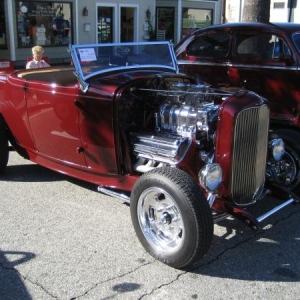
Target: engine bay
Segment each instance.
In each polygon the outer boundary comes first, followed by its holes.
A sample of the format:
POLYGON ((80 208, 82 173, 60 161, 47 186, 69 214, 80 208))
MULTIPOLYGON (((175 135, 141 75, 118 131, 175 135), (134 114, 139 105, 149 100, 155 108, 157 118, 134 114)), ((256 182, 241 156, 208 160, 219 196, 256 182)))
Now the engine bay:
POLYGON ((162 163, 170 165, 178 163, 184 156, 192 142, 195 141, 200 149, 210 151, 213 147, 220 103, 231 94, 223 91, 217 91, 204 84, 199 84, 186 77, 176 76, 157 76, 146 82, 142 82, 138 85, 131 86, 125 89, 122 95, 119 107, 119 115, 121 122, 121 127, 127 131, 122 134, 130 139, 130 146, 134 157, 136 157, 138 166, 133 169, 144 172, 150 169, 139 166, 147 164, 152 168, 162 163))

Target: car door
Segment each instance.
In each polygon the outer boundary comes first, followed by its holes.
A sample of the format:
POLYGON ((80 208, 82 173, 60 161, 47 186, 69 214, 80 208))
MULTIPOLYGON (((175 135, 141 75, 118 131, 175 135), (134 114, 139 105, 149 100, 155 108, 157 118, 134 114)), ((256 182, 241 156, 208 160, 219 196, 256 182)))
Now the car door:
POLYGON ((75 105, 75 101, 77 96, 77 86, 59 86, 55 84, 45 83, 38 81, 27 81, 26 97, 29 123, 37 150, 41 156, 58 161, 62 163, 80 166, 86 166, 85 157, 80 151, 81 144, 81 140, 78 121, 78 109, 75 105))
POLYGON ((200 82, 205 82, 213 85, 217 84, 221 86, 226 85, 227 77, 228 59, 230 54, 229 49, 231 36, 228 31, 218 31, 214 30, 214 31, 205 32, 199 35, 191 36, 194 40, 189 43, 189 40, 176 51, 179 67, 181 72, 197 77, 200 82), (184 46, 187 45, 182 54, 179 54, 184 46))
POLYGON ((239 31, 235 35, 232 65, 228 68, 228 76, 231 85, 237 85, 242 86, 259 94, 264 97, 269 101, 271 110, 271 115, 273 119, 288 120, 295 118, 298 110, 298 105, 297 98, 299 98, 299 92, 297 92, 298 78, 297 61, 289 44, 280 36, 271 32, 245 32, 239 31))
POLYGON ((113 124, 114 120, 113 111, 113 102, 112 95, 114 92, 115 87, 110 87, 108 83, 107 85, 93 87, 89 86, 89 92, 85 94, 81 93, 76 102, 79 109, 79 115, 80 129, 83 147, 82 150, 85 156, 88 168, 92 169, 95 174, 102 175, 107 178, 118 175, 118 163, 116 157, 116 152, 114 128, 113 124))

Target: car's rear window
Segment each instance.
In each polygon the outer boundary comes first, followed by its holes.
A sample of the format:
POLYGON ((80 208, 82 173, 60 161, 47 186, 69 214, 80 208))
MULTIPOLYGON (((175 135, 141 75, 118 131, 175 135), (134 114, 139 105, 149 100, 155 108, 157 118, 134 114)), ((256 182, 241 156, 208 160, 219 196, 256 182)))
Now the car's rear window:
POLYGON ((191 43, 187 50, 187 54, 191 56, 208 57, 213 57, 211 58, 217 57, 221 58, 226 56, 228 52, 229 48, 230 34, 226 33, 213 33, 215 34, 211 34, 199 36, 195 39, 195 41, 191 43))
POLYGON ((293 40, 296 45, 299 52, 300 52, 300 34, 298 33, 299 34, 294 34, 292 38, 293 38, 293 40))

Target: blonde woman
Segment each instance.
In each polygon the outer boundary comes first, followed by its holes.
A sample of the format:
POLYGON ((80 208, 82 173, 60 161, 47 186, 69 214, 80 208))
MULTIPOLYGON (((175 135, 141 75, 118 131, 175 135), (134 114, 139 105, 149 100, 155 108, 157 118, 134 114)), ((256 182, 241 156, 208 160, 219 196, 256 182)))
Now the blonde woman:
POLYGON ((39 46, 35 46, 32 48, 33 60, 29 61, 26 65, 26 69, 40 68, 49 67, 51 66, 43 59, 42 60, 44 51, 43 47, 39 46))

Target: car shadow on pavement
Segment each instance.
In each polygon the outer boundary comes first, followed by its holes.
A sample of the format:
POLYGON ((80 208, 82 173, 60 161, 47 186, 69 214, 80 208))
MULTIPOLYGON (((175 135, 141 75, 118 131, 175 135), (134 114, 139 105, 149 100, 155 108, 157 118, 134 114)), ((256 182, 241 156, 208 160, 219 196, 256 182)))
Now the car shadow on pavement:
POLYGON ((3 174, 0 174, 0 181, 23 182, 48 182, 67 181, 71 183, 79 186, 86 189, 97 192, 97 185, 75 178, 69 176, 52 170, 36 164, 31 163, 29 164, 15 165, 7 166, 3 174))
POLYGON ((7 166, 3 174, 0 175, 0 180, 12 181, 19 182, 45 182, 58 181, 65 180, 65 175, 51 170, 35 164, 30 164, 24 165, 15 165, 7 166))
POLYGON ((29 252, 9 251, 2 251, 0 248, 0 299, 18 299, 27 300, 32 299, 24 283, 24 280, 17 269, 15 267, 30 260, 35 258, 35 254, 29 252))
MULTIPOLYGON (((31 162, 27 164, 15 165, 8 165, 5 170, 0 176, 0 181, 15 182, 50 182, 66 181, 70 183, 78 186, 85 189, 99 194, 99 192, 97 189, 98 185, 96 184, 72 177, 68 175, 60 173, 31 162)), ((125 200, 122 204, 128 205, 125 200)))
POLYGON ((290 282, 300 282, 300 229, 299 225, 300 209, 300 205, 293 205, 282 214, 273 216, 261 224, 261 228, 256 231, 254 231, 237 219, 229 218, 215 225, 215 233, 212 245, 207 255, 192 272, 198 274, 221 278, 251 281, 290 282))

